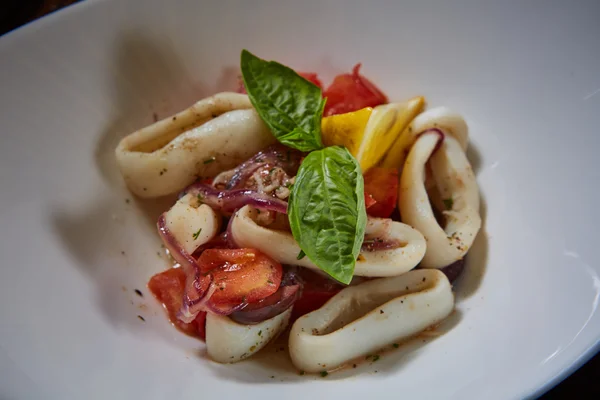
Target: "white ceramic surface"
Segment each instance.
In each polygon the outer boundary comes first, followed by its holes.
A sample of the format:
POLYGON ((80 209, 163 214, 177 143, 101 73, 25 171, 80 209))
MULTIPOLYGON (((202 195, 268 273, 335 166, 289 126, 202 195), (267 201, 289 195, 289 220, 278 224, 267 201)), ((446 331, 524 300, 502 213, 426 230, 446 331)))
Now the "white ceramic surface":
POLYGON ((88 0, 0 38, 0 267, 0 398, 23 399, 144 399, 397 398, 514 399, 535 395, 582 363, 598 349, 600 318, 597 309, 600 292, 597 234, 600 173, 598 118, 600 114, 600 3, 596 1, 335 1, 238 1, 88 0), (228 367, 206 361, 202 344, 173 330, 145 287, 146 279, 166 266, 153 226, 156 213, 168 205, 138 202, 126 191, 114 164, 113 151, 119 138, 160 118, 235 82, 239 53, 242 47, 306 71, 318 71, 326 81, 362 60, 365 73, 395 100, 423 93, 432 105, 446 105, 464 114, 470 125, 473 145, 470 153, 483 194, 485 225, 472 251, 469 267, 458 287, 457 311, 441 330, 448 332, 424 345, 421 339, 383 357, 376 363, 324 378, 295 375, 281 353, 228 367), (134 288, 144 289, 145 297, 135 296, 134 288))

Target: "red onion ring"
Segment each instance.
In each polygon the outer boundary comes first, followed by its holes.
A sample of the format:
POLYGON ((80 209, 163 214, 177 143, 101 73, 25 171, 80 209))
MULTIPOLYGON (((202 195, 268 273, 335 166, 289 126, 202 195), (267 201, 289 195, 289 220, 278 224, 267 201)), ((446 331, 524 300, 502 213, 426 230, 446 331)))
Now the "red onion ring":
POLYGON ((229 220, 227 225, 227 229, 225 234, 227 242, 230 248, 239 248, 239 247, 235 241, 234 238, 232 231, 232 224, 235 217, 236 216, 232 216, 229 220))
POLYGON ((395 239, 377 238, 373 238, 371 239, 365 239, 361 247, 362 251, 370 252, 395 249, 402 247, 403 243, 400 241, 395 239))
POLYGON ((182 322, 190 323, 194 320, 200 310, 197 305, 206 295, 205 285, 212 284, 212 276, 201 276, 200 268, 196 261, 179 243, 167 227, 165 214, 162 214, 159 218, 157 225, 160 237, 173 258, 180 264, 184 271, 186 276, 186 283, 183 298, 183 303, 178 315, 178 317, 182 322))
POLYGON ((271 196, 267 194, 258 192, 251 190, 240 189, 228 191, 220 191, 211 186, 201 183, 194 183, 185 190, 185 192, 194 196, 198 196, 203 203, 208 205, 215 210, 220 210, 226 212, 232 212, 246 205, 251 205, 260 209, 275 211, 283 214, 287 214, 287 202, 271 196))
POLYGON ((441 147, 445 137, 444 133, 439 129, 437 128, 430 128, 419 133, 416 137, 417 139, 421 136, 427 133, 436 133, 440 136, 439 137, 438 141, 431 154, 435 154, 441 147))
POLYGON ((223 304, 217 304, 209 302, 206 305, 206 311, 209 312, 220 315, 229 315, 233 313, 243 309, 247 307, 248 303, 244 302, 236 304, 227 303, 223 304))
POLYGON ((269 147, 255 155, 234 169, 234 173, 227 185, 225 189, 230 190, 243 188, 250 177, 258 170, 267 166, 279 167, 292 176, 296 174, 300 164, 300 160, 304 154, 296 150, 290 149, 282 145, 278 144, 269 147))
POLYGON ((291 307, 301 296, 303 284, 293 272, 288 271, 284 277, 280 288, 272 295, 257 302, 248 304, 239 311, 232 312, 229 317, 236 322, 245 325, 253 325, 272 318, 282 313, 291 307))
POLYGON ((458 260, 451 264, 439 270, 444 273, 447 277, 450 282, 453 283, 460 276, 464 269, 465 265, 465 258, 463 257, 462 259, 458 260))

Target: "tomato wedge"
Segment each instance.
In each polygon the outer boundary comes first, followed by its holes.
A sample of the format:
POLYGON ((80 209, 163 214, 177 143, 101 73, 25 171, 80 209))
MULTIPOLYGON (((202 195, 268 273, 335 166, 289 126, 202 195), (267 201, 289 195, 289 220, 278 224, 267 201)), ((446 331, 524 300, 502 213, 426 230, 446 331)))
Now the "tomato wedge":
POLYGON ((151 278, 148 284, 148 288, 152 293, 164 306, 168 313, 170 321, 180 330, 188 335, 195 336, 205 339, 205 328, 206 312, 200 312, 194 321, 190 323, 184 323, 177 318, 177 314, 182 305, 182 299, 184 291, 186 277, 182 268, 172 268, 155 275, 151 278))
POLYGON ((367 210, 378 202, 373 198, 373 196, 365 191, 364 195, 365 199, 365 206, 367 210))
MULTIPOLYGON (((321 82, 316 73, 297 72, 299 73, 297 74, 301 76, 305 79, 322 89, 323 87, 321 82)), ((239 77, 237 93, 246 94, 247 92, 244 85, 243 80, 239 77)))
POLYGON ((206 249, 197 260, 202 274, 212 275, 212 281, 216 289, 208 301, 215 305, 226 305, 244 303, 253 303, 269 296, 276 292, 280 285, 282 277, 282 265, 258 250, 245 248, 247 249, 206 249))
POLYGON ((294 303, 291 319, 292 322, 298 318, 319 308, 325 304, 328 300, 344 288, 344 286, 330 279, 319 274, 304 268, 300 268, 298 274, 304 283, 301 297, 294 303))
POLYGON ((323 95, 327 100, 324 112, 324 116, 328 116, 356 111, 366 107, 373 107, 389 102, 384 93, 366 78, 359 73, 361 63, 355 65, 351 73, 343 74, 337 76, 329 87, 325 91, 323 95))
POLYGON ((370 195, 376 202, 367 208, 368 215, 381 218, 389 218, 396 207, 398 195, 398 172, 396 168, 385 168, 373 167, 364 174, 364 184, 365 196, 370 195))

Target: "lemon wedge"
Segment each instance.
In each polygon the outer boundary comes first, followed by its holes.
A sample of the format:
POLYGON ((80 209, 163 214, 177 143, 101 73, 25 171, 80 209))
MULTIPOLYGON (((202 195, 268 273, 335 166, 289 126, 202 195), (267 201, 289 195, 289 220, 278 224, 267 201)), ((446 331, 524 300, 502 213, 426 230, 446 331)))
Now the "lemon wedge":
POLYGON ((357 111, 326 117, 322 119, 321 128, 323 144, 326 146, 340 145, 345 147, 355 156, 358 154, 367 124, 371 116, 373 110, 370 106, 357 111))
POLYGON ((357 159, 363 171, 366 171, 379 163, 403 131, 417 114, 424 108, 424 97, 417 97, 404 102, 381 105, 374 108, 365 108, 354 112, 327 117, 322 119, 322 136, 324 145, 328 146, 335 145, 345 146, 357 159))
POLYGON ((422 112, 425 102, 423 97, 415 97, 407 102, 406 124, 403 126, 402 130, 381 162, 381 166, 387 168, 401 168, 403 165, 410 148, 415 141, 418 133, 413 130, 410 124, 415 117, 422 112))

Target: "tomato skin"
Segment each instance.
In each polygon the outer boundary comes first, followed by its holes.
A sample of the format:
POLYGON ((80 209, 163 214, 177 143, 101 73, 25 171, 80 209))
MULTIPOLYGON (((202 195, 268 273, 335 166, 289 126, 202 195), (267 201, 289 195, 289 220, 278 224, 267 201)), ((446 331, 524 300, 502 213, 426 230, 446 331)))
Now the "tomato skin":
POLYGON ((206 312, 200 312, 196 319, 190 323, 185 323, 178 319, 177 315, 182 305, 183 296, 185 285, 186 277, 182 268, 172 268, 152 276, 148 283, 148 287, 151 292, 164 306, 173 325, 181 331, 189 335, 199 337, 204 340, 205 338, 205 328, 206 312))
POLYGON ((212 281, 218 287, 208 302, 215 304, 252 303, 263 299, 275 293, 280 285, 282 277, 282 269, 281 264, 256 249, 206 249, 197 260, 202 274, 212 275, 212 281))
POLYGON ((352 73, 342 74, 337 76, 332 83, 324 92, 323 96, 327 98, 327 101, 324 112, 324 116, 328 116, 356 111, 366 107, 374 107, 388 102, 387 96, 371 82, 359 73, 361 65, 360 63, 353 67, 352 73))
POLYGON ((371 194, 367 193, 366 189, 364 194, 365 200, 365 205, 366 209, 368 209, 377 203, 377 202, 373 197, 371 194))
POLYGON ((206 322, 207 312, 200 312, 196 318, 196 319, 191 323, 194 324, 197 332, 198 337, 205 341, 206 339, 206 322))
POLYGON ((332 297, 345 287, 344 286, 332 280, 317 273, 304 268, 300 268, 298 274, 303 282, 302 296, 294 303, 292 312, 291 323, 300 317, 321 307, 332 297))
POLYGON ((370 195, 376 202, 367 209, 368 215, 381 218, 389 218, 392 214, 397 205, 398 191, 398 171, 394 168, 387 168, 373 167, 366 172, 364 176, 364 185, 365 195, 370 195))

